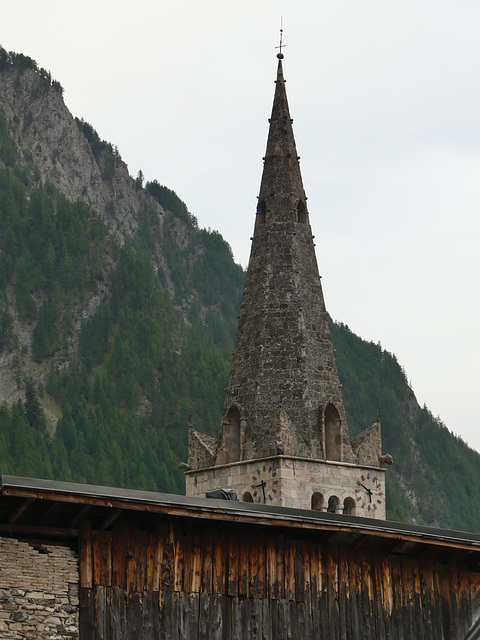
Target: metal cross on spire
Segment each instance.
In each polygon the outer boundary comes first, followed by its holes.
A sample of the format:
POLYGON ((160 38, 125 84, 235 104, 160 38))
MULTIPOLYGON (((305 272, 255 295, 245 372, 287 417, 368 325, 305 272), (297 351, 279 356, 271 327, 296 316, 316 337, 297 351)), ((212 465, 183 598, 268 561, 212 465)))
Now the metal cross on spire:
POLYGON ((283 59, 284 57, 283 53, 282 52, 282 47, 283 47, 287 46, 283 44, 283 16, 281 19, 280 37, 280 41, 279 46, 278 46, 274 48, 279 49, 279 53, 277 54, 277 58, 279 59, 283 59))

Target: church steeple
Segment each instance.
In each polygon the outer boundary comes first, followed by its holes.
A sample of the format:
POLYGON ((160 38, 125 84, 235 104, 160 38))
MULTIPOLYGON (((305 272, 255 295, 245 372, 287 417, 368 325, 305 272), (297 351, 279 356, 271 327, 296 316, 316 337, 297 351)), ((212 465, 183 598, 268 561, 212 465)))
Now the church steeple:
POLYGON ((312 234, 287 98, 281 58, 279 58, 275 93, 257 209, 255 228, 230 376, 225 401, 224 417, 217 455, 217 464, 274 455, 279 445, 285 453, 317 459, 354 460, 349 443, 340 384, 338 378, 316 259, 312 234))
POLYGON ((379 467, 386 458, 381 456, 381 438, 379 421, 350 442, 342 396, 316 258, 307 205, 289 110, 280 52, 275 92, 256 214, 255 226, 230 375, 226 391, 222 423, 218 440, 190 428, 189 434, 189 469, 186 473, 186 491, 188 496, 204 496, 210 490, 233 487, 242 501, 380 517, 385 517, 385 471, 379 467))

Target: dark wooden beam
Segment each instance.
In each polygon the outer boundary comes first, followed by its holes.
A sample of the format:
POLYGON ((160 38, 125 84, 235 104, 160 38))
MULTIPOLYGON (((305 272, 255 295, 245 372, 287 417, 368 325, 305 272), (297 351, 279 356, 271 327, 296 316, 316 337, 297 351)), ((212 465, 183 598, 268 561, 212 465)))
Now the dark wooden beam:
POLYGON ((0 524, 0 534, 20 535, 53 537, 74 538, 78 537, 78 530, 71 528, 64 528, 29 525, 7 524, 0 524))
POLYGON ((43 514, 41 518, 41 522, 43 523, 45 522, 53 515, 58 511, 62 504, 61 502, 55 501, 43 514))
POLYGON ((106 529, 118 519, 122 513, 123 510, 119 508, 115 509, 113 509, 112 513, 111 513, 104 519, 100 525, 100 529, 102 530, 106 529))
POLYGON ((30 498, 24 500, 17 508, 9 519, 8 522, 11 524, 15 523, 28 508, 35 502, 35 498, 30 498))
POLYGON ((87 515, 91 509, 93 505, 89 504, 87 504, 80 510, 72 520, 70 524, 71 527, 75 527, 80 524, 87 515))

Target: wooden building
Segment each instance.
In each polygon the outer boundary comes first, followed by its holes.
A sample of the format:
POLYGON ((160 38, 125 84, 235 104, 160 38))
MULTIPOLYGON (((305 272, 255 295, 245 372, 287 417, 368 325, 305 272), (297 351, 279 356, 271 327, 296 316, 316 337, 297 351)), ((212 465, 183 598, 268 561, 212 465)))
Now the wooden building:
POLYGON ((0 491, 0 638, 7 640, 19 638, 79 638, 83 640, 129 639, 210 640, 256 639, 401 640, 470 640, 480 637, 480 536, 324 512, 162 494, 3 476, 0 491), (45 559, 51 570, 52 590, 44 583, 39 592, 37 564, 45 559), (76 581, 79 587, 77 599, 68 592, 76 581), (55 634, 44 622, 51 620, 56 626, 55 634), (69 581, 60 592, 57 579, 69 581), (78 578, 71 569, 74 561, 78 578))

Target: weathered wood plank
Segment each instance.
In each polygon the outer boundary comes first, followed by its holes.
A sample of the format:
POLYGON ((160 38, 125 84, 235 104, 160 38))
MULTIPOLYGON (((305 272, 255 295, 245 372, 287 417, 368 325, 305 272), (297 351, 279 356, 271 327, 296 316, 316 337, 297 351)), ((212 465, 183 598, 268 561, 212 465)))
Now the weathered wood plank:
POLYGON ((230 596, 234 597, 238 595, 239 564, 239 537, 235 531, 231 530, 228 537, 228 571, 227 594, 230 596))
POLYGON ((93 589, 84 587, 81 587, 79 591, 79 640, 93 640, 96 638, 95 623, 95 609, 93 589))
POLYGON ((126 593, 135 593, 137 582, 136 566, 137 544, 137 536, 138 526, 134 523, 129 523, 126 541, 126 557, 125 561, 126 565, 126 593))
POLYGON ((342 640, 349 640, 351 637, 351 614, 349 605, 350 603, 350 588, 348 570, 348 564, 345 549, 339 547, 338 554, 339 604, 339 638, 342 640))
POLYGON ((125 595, 125 588, 116 586, 110 589, 111 596, 110 603, 111 601, 110 622, 112 640, 119 640, 125 638, 126 628, 125 595))
POLYGON ((223 595, 226 594, 227 584, 227 539, 221 531, 220 534, 214 536, 212 540, 213 544, 213 565, 212 586, 214 593, 223 595))
POLYGON ((266 540, 266 597, 272 599, 276 598, 278 593, 277 582, 277 565, 276 542, 274 536, 268 536, 266 540))
POLYGON ((179 618, 180 614, 179 603, 179 593, 174 591, 169 590, 165 592, 164 603, 164 638, 170 640, 179 640, 179 618))
POLYGON ((184 588, 184 568, 185 564, 184 551, 184 538, 179 530, 175 528, 174 547, 174 560, 173 583, 173 588, 175 592, 182 592, 184 588))
POLYGON ((94 575, 94 584, 98 586, 111 586, 112 574, 112 542, 111 533, 107 531, 98 531, 93 534, 93 553, 94 575))
POLYGON ((285 598, 290 601, 295 599, 295 542, 291 539, 285 539, 285 598))
POLYGON ((247 596, 249 591, 249 562, 250 542, 249 538, 241 534, 238 543, 238 596, 247 596))
POLYGON ((142 615, 140 601, 140 596, 136 593, 132 592, 126 595, 125 603, 126 603, 125 609, 126 617, 125 640, 137 640, 141 637, 142 625, 142 615))
POLYGON ((90 522, 86 521, 81 524, 79 532, 80 536, 79 543, 79 571, 80 587, 88 589, 92 588, 94 583, 93 574, 93 560, 92 535, 90 522))
POLYGON ((222 595, 218 594, 213 594, 209 599, 209 607, 210 607, 208 619, 209 619, 208 634, 204 637, 199 640, 222 640, 224 636, 223 631, 226 625, 226 621, 223 619, 222 600, 222 595))
POLYGON ((255 538, 249 538, 249 545, 250 547, 248 560, 249 562, 249 585, 248 594, 250 597, 258 599, 260 594, 260 589, 259 585, 260 581, 259 572, 259 549, 255 538))
POLYGON ((204 592, 199 594, 199 612, 198 635, 199 640, 203 640, 208 638, 213 637, 210 632, 211 621, 210 618, 210 608, 213 608, 213 604, 211 600, 211 594, 204 592))
POLYGON ((201 577, 200 592, 210 594, 213 592, 213 545, 212 532, 209 530, 204 530, 202 541, 202 558, 201 577))
POLYGON ((223 594, 221 597, 221 605, 222 627, 222 631, 221 640, 231 640, 232 636, 232 598, 223 594))
POLYGON ((125 588, 126 584, 126 566, 127 544, 129 529, 127 523, 121 523, 115 525, 112 531, 112 586, 117 586, 125 588))
POLYGON ((107 640, 106 620, 107 614, 105 586, 96 586, 94 590, 95 625, 95 635, 97 640, 107 640))
POLYGON ((276 534, 276 572, 275 595, 276 600, 285 598, 285 563, 284 540, 284 534, 276 534))
POLYGON ((145 553, 146 559, 145 582, 145 590, 151 593, 154 589, 154 570, 155 562, 156 540, 156 535, 152 532, 147 532, 146 537, 146 546, 145 553))

